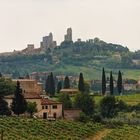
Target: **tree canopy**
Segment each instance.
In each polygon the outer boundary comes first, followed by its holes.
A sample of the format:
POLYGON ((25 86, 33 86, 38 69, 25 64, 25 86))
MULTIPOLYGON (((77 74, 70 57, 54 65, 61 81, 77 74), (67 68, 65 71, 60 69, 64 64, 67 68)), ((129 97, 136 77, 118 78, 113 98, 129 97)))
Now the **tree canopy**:
POLYGON ((15 90, 15 86, 16 86, 14 82, 13 83, 11 79, 7 79, 3 77, 1 77, 0 80, 0 96, 4 96, 12 94, 14 94, 15 90))

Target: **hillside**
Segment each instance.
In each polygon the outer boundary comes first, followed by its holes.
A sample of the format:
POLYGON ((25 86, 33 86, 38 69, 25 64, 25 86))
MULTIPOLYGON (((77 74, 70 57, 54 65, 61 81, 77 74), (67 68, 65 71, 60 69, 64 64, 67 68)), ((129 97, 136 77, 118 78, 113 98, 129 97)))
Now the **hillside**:
POLYGON ((11 74, 15 76, 19 74, 20 72, 20 75, 24 75, 27 73, 37 72, 42 71, 46 71, 50 72, 51 71, 57 74, 63 74, 76 75, 80 73, 78 72, 83 72, 86 78, 89 79, 100 79, 101 77, 101 73, 102 67, 105 67, 108 74, 112 69, 115 76, 120 68, 124 72, 124 77, 137 79, 140 74, 138 70, 140 67, 140 52, 138 51, 134 53, 135 52, 130 52, 128 48, 120 45, 115 44, 107 43, 97 38, 93 39, 95 40, 91 40, 84 42, 62 42, 61 45, 54 49, 47 49, 46 52, 37 54, 29 55, 23 54, 25 55, 22 55, 0 56, 0 72, 4 73, 5 74, 11 74))

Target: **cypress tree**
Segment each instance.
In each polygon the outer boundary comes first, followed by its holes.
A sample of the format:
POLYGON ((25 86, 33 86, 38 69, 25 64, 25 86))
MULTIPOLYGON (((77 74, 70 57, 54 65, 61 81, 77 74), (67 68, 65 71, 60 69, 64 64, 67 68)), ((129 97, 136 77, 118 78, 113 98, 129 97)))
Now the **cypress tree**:
POLYGON ((7 115, 7 116, 11 115, 11 112, 9 108, 8 107, 8 103, 4 100, 2 96, 0 96, 0 115, 7 115))
POLYGON ((57 93, 60 93, 60 91, 62 88, 62 82, 60 80, 57 85, 57 93))
POLYGON ((22 93, 22 89, 20 88, 20 84, 18 80, 17 82, 16 89, 14 97, 12 103, 11 108, 14 113, 15 114, 19 116, 19 115, 24 113, 26 111, 27 107, 27 103, 25 99, 24 98, 23 94, 22 93))
POLYGON ((0 78, 2 78, 2 73, 0 71, 0 78))
POLYGON ((105 71, 103 67, 102 74, 102 95, 105 95, 106 91, 106 80, 105 71))
POLYGON ((84 92, 85 90, 84 80, 83 75, 81 72, 79 76, 79 80, 78 87, 79 91, 84 92))
POLYGON ((114 85, 113 81, 112 70, 110 73, 110 95, 113 95, 114 93, 114 85))
POLYGON ((25 79, 30 79, 30 75, 28 73, 25 75, 25 79))
POLYGON ((122 74, 120 70, 118 73, 118 74, 117 87, 119 95, 122 93, 122 86, 123 88, 122 83, 122 74))
POLYGON ((45 89, 46 93, 49 93, 50 85, 50 75, 48 75, 46 81, 45 85, 45 89))
POLYGON ((50 96, 54 96, 55 94, 55 83, 53 75, 53 73, 51 72, 49 80, 49 92, 50 96))
POLYGON ((70 87, 70 83, 69 78, 70 77, 66 76, 64 82, 64 89, 69 89, 70 87))

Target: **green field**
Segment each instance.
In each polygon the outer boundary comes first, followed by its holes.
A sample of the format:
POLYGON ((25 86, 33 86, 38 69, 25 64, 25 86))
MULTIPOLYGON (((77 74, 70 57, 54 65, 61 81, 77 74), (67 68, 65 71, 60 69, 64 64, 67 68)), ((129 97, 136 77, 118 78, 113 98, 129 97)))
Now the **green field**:
POLYGON ((6 118, 0 118, 0 131, 3 130, 4 130, 4 140, 81 140, 91 135, 95 135, 98 131, 102 130, 103 126, 99 124, 91 123, 90 123, 70 122, 62 120, 54 121, 55 122, 50 122, 43 120, 32 119, 12 118, 13 117, 9 118, 8 117, 6 118))
MULTIPOLYGON (((133 94, 129 95, 115 96, 118 98, 116 99, 122 100, 129 105, 136 105, 140 103, 140 94, 133 94)), ((103 97, 104 96, 94 96, 94 98, 97 105, 103 97)))
MULTIPOLYGON (((55 73, 59 73, 66 74, 64 73, 79 75, 80 71, 81 72, 84 74, 84 78, 87 80, 96 79, 101 80, 102 74, 102 67, 97 67, 91 66, 93 67, 86 66, 88 67, 82 66, 78 66, 68 65, 63 66, 65 67, 60 67, 58 66, 56 70, 55 68, 53 72, 55 73)), ((130 69, 120 69, 121 70, 123 74, 123 78, 126 79, 126 78, 131 79, 133 79, 138 80, 140 76, 140 70, 130 69)), ((117 76, 119 69, 114 69, 116 70, 112 69, 106 69, 106 76, 109 77, 110 71, 113 71, 114 78, 117 79, 117 76)))

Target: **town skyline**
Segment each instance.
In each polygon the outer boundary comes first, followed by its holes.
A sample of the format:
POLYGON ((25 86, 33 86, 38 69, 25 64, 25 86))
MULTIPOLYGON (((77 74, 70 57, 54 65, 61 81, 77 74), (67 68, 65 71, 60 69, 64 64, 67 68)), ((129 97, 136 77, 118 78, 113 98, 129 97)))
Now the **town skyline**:
POLYGON ((57 40, 58 44, 63 40, 64 36, 66 27, 72 27, 73 31, 73 40, 76 41, 78 37, 83 40, 92 39, 98 37, 102 40, 116 44, 120 44, 127 47, 131 50, 139 50, 139 43, 140 29, 139 25, 140 21, 139 15, 140 11, 140 2, 137 0, 125 0, 121 1, 111 0, 106 1, 96 0, 85 0, 81 1, 79 0, 75 1, 73 0, 69 1, 61 0, 56 1, 54 0, 41 1, 35 0, 26 0, 22 1, 14 0, 13 1, 7 0, 0 0, 0 15, 1 19, 0 28, 0 52, 10 51, 17 50, 21 50, 25 48, 26 44, 30 44, 34 43, 38 48, 40 44, 41 37, 46 35, 52 32, 54 36, 54 40, 57 40))

